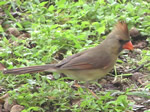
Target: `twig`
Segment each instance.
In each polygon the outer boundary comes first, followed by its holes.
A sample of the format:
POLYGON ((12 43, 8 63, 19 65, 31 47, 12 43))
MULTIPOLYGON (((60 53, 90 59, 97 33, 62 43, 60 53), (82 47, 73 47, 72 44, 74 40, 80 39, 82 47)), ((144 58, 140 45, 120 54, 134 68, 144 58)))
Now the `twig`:
POLYGON ((134 73, 139 71, 140 69, 144 67, 145 64, 150 63, 150 61, 146 61, 146 62, 135 69, 131 70, 130 72, 134 73))

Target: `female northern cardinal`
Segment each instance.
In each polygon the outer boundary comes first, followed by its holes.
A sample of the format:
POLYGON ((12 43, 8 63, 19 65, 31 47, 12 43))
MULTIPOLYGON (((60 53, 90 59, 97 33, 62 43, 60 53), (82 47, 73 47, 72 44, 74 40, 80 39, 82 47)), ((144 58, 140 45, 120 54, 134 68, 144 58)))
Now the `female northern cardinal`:
POLYGON ((95 47, 79 53, 73 55, 65 59, 61 62, 57 64, 49 64, 38 66, 25 67, 21 68, 7 70, 3 70, 3 73, 6 74, 20 74, 37 72, 46 71, 62 73, 66 74, 68 76, 74 78, 72 79, 87 81, 98 79, 106 75, 113 67, 116 61, 119 54, 123 49, 127 49, 132 50, 133 48, 133 46, 130 40, 128 28, 125 22, 118 22, 112 31, 103 42, 99 45, 95 47))

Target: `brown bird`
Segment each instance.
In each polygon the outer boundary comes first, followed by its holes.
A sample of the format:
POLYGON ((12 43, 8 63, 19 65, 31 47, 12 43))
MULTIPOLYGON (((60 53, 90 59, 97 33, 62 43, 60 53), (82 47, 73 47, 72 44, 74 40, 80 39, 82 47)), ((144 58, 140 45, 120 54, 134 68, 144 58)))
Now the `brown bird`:
POLYGON ((86 82, 98 79, 106 75, 113 67, 117 59, 120 52, 124 49, 132 50, 133 48, 133 46, 130 40, 128 28, 126 23, 124 22, 118 22, 112 31, 107 37, 104 41, 103 41, 97 46, 84 51, 73 55, 61 61, 60 63, 56 64, 49 64, 38 66, 33 66, 20 68, 4 70, 3 71, 4 74, 21 74, 37 72, 46 71, 54 72, 63 73, 72 78, 76 80, 86 81, 86 82))

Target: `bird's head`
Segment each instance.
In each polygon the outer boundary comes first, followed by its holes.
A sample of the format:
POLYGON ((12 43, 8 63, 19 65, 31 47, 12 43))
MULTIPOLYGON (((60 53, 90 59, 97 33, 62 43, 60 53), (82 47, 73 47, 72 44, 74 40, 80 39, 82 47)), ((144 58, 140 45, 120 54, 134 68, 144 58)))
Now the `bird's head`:
POLYGON ((107 39, 105 40, 109 41, 109 43, 112 48, 115 51, 119 53, 124 49, 133 50, 133 46, 131 41, 130 40, 129 32, 127 24, 124 22, 118 22, 110 34, 109 34, 107 39))

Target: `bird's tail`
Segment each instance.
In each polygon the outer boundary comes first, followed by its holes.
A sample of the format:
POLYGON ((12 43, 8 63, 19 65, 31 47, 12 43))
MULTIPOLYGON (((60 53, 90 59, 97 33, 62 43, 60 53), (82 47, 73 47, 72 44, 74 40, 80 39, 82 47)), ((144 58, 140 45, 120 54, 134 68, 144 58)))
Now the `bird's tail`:
POLYGON ((44 65, 36 66, 24 67, 20 68, 12 69, 3 70, 3 73, 6 74, 19 74, 32 73, 46 71, 55 71, 56 69, 55 64, 48 64, 44 65))

